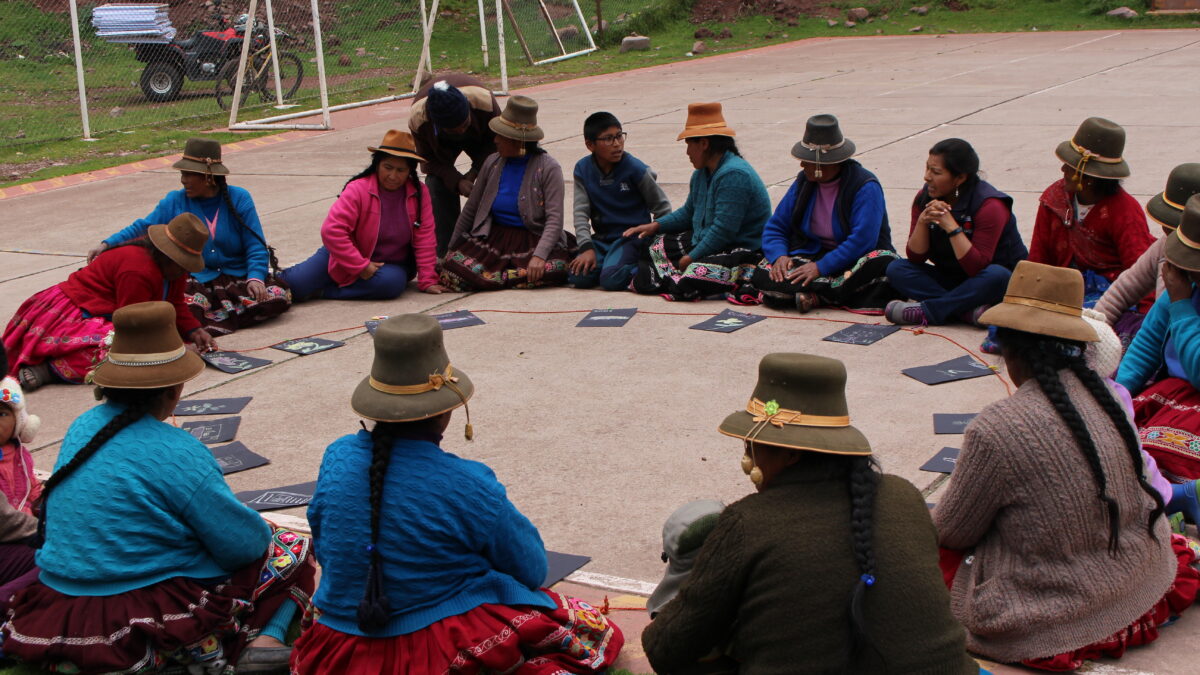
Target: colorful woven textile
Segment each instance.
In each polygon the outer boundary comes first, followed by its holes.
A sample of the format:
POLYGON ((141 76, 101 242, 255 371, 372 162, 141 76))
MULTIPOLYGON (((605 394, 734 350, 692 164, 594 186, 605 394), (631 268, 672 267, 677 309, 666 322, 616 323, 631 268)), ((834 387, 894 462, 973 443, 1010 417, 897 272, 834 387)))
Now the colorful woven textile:
POLYGON ((1160 381, 1148 387, 1134 399, 1135 420, 1139 430, 1144 449, 1155 459, 1163 473, 1171 482, 1180 483, 1200 477, 1200 392, 1184 379, 1171 377, 1160 381))
POLYGON ((48 363, 55 374, 65 381, 80 384, 107 353, 105 339, 112 329, 112 324, 107 317, 87 317, 56 285, 37 293, 22 303, 6 328, 3 339, 8 355, 11 375, 15 376, 19 367, 48 363))

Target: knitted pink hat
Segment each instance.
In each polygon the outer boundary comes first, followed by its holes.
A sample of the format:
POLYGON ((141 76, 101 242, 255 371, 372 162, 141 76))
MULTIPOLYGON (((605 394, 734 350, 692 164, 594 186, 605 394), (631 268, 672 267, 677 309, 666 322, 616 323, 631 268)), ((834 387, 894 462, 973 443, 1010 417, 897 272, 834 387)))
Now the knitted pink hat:
MULTIPOLYGON (((11 377, 4 377, 0 382, 0 404, 8 405, 16 415, 16 422, 14 430, 14 434, 21 443, 31 443, 40 427, 41 421, 39 417, 28 413, 23 392, 17 380, 11 377)), ((0 439, 0 443, 7 442, 7 439, 0 439)))

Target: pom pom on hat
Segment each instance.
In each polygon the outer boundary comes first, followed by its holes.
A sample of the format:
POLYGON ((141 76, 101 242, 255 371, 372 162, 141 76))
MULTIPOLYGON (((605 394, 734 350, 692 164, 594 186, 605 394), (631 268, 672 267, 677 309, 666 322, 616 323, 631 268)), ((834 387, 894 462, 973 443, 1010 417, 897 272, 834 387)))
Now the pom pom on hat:
POLYGON ((1083 309, 1082 317, 1095 331, 1099 341, 1087 344, 1084 355, 1087 366, 1103 377, 1112 378, 1120 365, 1122 354, 1122 345, 1118 336, 1108 324, 1103 314, 1093 309, 1083 309))
POLYGON ((444 80, 440 80, 431 87, 428 93, 426 106, 430 119, 440 128, 454 128, 460 126, 468 119, 470 112, 470 105, 465 95, 459 90, 444 80))
MULTIPOLYGON (((21 443, 31 443, 40 427, 41 421, 38 416, 29 414, 26 408, 26 401, 21 387, 17 380, 11 377, 4 377, 0 382, 0 404, 8 405, 13 411, 16 417, 16 423, 14 429, 14 434, 21 443)), ((0 443, 5 443, 10 439, 0 439, 0 443)))

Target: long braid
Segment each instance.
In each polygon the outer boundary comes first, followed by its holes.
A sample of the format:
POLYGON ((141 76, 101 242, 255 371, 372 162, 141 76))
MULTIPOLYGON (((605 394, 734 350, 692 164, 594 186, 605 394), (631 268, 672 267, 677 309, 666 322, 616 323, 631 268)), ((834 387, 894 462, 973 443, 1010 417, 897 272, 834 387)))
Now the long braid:
POLYGON ((134 390, 130 389, 101 389, 103 395, 111 401, 126 405, 124 409, 110 420, 64 465, 52 474, 44 483, 38 507, 37 547, 41 547, 45 540, 48 498, 53 490, 76 471, 104 445, 123 429, 150 413, 161 400, 167 389, 134 390))
POLYGON ((852 638, 852 661, 867 648, 879 655, 867 628, 863 608, 866 591, 876 582, 876 562, 873 546, 873 516, 879 477, 874 460, 870 457, 857 457, 852 460, 849 477, 849 488, 851 499, 851 529, 853 540, 853 549, 860 575, 850 597, 850 615, 852 638))
POLYGON ((279 265, 275 249, 268 244, 264 236, 250 228, 234 206, 225 176, 212 176, 227 208, 242 230, 248 232, 260 242, 268 251, 270 268, 273 273, 279 272, 279 265))
POLYGON ((367 633, 378 631, 388 623, 390 612, 390 605, 384 589, 382 558, 377 546, 379 533, 385 480, 396 432, 395 424, 381 422, 376 424, 371 433, 372 441, 372 458, 369 470, 369 495, 371 538, 367 549, 369 560, 366 589, 358 607, 357 620, 359 628, 367 633))
POLYGON ((1154 528, 1156 521, 1165 511, 1165 505, 1161 495, 1145 478, 1140 439, 1125 410, 1115 398, 1100 376, 1083 362, 1072 360, 1068 365, 1105 411, 1121 435, 1134 466, 1135 475, 1141 488, 1152 498, 1156 506, 1151 511, 1147 525, 1151 537, 1156 539, 1154 528))

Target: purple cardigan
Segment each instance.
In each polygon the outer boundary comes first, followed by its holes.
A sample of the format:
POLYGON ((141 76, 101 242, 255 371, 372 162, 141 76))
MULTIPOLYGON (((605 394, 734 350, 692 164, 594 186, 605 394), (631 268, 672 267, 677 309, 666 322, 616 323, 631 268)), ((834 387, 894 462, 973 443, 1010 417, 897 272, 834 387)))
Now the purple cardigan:
MULTIPOLYGON (((518 209, 526 228, 539 238, 533 255, 547 260, 555 246, 567 245, 563 227, 564 192, 561 166, 549 154, 541 153, 530 156, 518 197, 518 209)), ((484 161, 470 196, 462 210, 449 243, 452 249, 467 235, 486 238, 492 227, 491 208, 497 194, 504 161, 498 154, 492 154, 484 161)))

